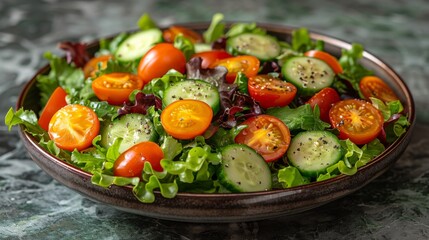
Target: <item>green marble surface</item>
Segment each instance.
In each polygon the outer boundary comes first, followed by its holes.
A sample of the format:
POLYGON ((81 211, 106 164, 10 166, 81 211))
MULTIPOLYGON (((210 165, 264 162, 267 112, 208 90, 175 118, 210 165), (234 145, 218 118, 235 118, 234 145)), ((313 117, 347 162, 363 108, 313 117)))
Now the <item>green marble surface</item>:
POLYGON ((9 132, 2 121, 0 127, 0 239, 429 239, 429 151, 428 147, 429 117, 427 98, 429 91, 429 2, 424 0, 406 1, 380 0, 336 1, 332 0, 270 1, 219 0, 203 1, 199 0, 185 1, 130 1, 101 0, 84 1, 60 0, 1 0, 0 8, 0 115, 4 116, 10 106, 14 106, 19 93, 38 68, 47 63, 41 55, 46 51, 57 52, 56 45, 61 40, 87 41, 135 28, 135 22, 143 12, 148 12, 161 26, 175 22, 208 21, 215 12, 223 12, 228 21, 255 21, 305 27, 351 42, 361 42, 367 50, 384 60, 400 74, 414 95, 417 112, 417 123, 412 141, 406 151, 389 171, 356 193, 319 208, 299 215, 254 222, 218 224, 184 223, 147 218, 122 212, 105 205, 96 203, 63 186, 44 173, 36 164, 31 161, 19 139, 16 128, 9 132))

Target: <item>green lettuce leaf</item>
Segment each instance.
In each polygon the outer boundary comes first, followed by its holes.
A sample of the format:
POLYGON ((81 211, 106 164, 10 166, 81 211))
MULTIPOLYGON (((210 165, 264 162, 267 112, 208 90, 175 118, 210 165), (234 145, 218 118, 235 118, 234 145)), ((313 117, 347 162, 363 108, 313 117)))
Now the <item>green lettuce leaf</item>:
POLYGON ((301 174, 297 168, 292 166, 288 166, 279 170, 277 175, 278 181, 282 184, 283 188, 288 188, 302 185, 310 183, 309 179, 301 175, 301 174))
POLYGON ((217 13, 213 15, 212 20, 210 25, 207 29, 203 34, 203 37, 206 43, 212 43, 224 35, 225 25, 222 21, 223 21, 224 17, 224 15, 220 13, 217 13))
POLYGON ((187 38, 182 35, 177 35, 174 40, 174 47, 182 51, 185 56, 185 57, 188 61, 194 53, 195 55, 195 48, 193 43, 187 38))
POLYGON ((263 35, 266 35, 266 30, 262 28, 258 27, 256 23, 236 23, 231 26, 231 28, 226 32, 225 36, 229 38, 245 33, 251 33, 263 35))
POLYGON ((149 83, 144 86, 143 92, 147 94, 153 94, 158 97, 162 98, 166 89, 173 83, 185 80, 186 76, 177 71, 173 69, 169 71, 163 76, 164 77, 154 79, 149 82, 149 83))
POLYGON ((157 28, 157 26, 156 24, 150 16, 146 13, 139 18, 139 19, 137 23, 137 26, 143 31, 155 28, 157 28))
POLYGON ((315 49, 316 50, 324 50, 324 42, 320 40, 315 41, 315 42, 311 39, 310 34, 306 28, 300 28, 293 31, 292 34, 291 46, 294 51, 298 52, 303 53, 307 51, 315 49))
POLYGON ((241 93, 248 94, 248 79, 246 75, 242 72, 238 72, 238 73, 235 79, 234 84, 236 84, 238 87, 238 89, 241 93))

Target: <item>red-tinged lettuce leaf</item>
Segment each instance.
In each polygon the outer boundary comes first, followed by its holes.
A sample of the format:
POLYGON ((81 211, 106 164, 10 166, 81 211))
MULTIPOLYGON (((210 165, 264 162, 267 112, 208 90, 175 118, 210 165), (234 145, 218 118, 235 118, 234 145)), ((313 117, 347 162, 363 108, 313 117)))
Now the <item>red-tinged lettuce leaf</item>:
POLYGON ((203 80, 219 88, 223 85, 228 83, 225 82, 225 77, 227 73, 227 69, 225 67, 221 67, 209 68, 205 69, 201 67, 202 62, 202 58, 198 57, 193 57, 195 58, 192 58, 187 62, 186 67, 187 79, 196 79, 203 80))
POLYGON ((86 49, 87 45, 83 43, 63 42, 61 42, 58 47, 66 52, 66 58, 68 63, 74 63, 76 67, 83 67, 90 59, 91 58, 89 54, 86 49))
POLYGON ((142 92, 138 92, 135 96, 134 102, 128 102, 123 105, 118 111, 118 116, 124 115, 130 113, 136 113, 147 114, 147 111, 149 107, 154 106, 156 111, 162 108, 162 103, 161 99, 152 94, 146 94, 142 92))

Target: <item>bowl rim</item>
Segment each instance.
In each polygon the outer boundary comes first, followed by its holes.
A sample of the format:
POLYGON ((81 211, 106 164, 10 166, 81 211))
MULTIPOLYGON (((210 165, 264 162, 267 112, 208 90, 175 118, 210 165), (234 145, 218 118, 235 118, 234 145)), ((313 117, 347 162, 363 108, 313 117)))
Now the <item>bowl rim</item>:
MULTIPOLYGON (((389 76, 393 78, 393 83, 398 85, 399 88, 405 93, 404 97, 407 104, 408 118, 410 125, 405 133, 386 148, 382 153, 365 165, 359 168, 357 173, 364 173, 393 153, 395 148, 406 143, 412 133, 416 121, 415 104, 411 93, 404 81, 396 72, 392 67, 375 55, 364 49, 363 57, 383 69, 389 76)), ((238 197, 254 197, 272 195, 276 195, 280 193, 290 193, 306 191, 324 186, 329 186, 335 184, 353 176, 349 176, 342 174, 332 178, 322 181, 284 189, 275 189, 267 191, 257 192, 235 193, 198 193, 178 192, 176 196, 188 198, 202 198, 206 199, 211 198, 234 199, 238 197)), ((52 155, 46 150, 39 145, 35 138, 25 131, 25 127, 20 125, 20 137, 27 141, 33 146, 42 154, 51 161, 65 169, 83 178, 90 179, 92 174, 84 171, 52 155)), ((322 40, 327 44, 343 49, 347 49, 351 48, 352 43, 306 28, 308 29, 312 40, 322 40)), ((25 98, 30 90, 36 82, 36 79, 39 74, 48 73, 50 67, 46 64, 35 73, 31 79, 25 85, 19 96, 16 106, 17 109, 23 107, 25 98)), ((265 29, 270 33, 274 32, 279 34, 290 35, 292 31, 298 27, 280 24, 268 23, 257 23, 257 25, 265 29)), ((189 22, 187 23, 176 23, 171 25, 179 25, 189 27, 196 30, 206 29, 210 22, 189 22)), ((98 45, 100 39, 96 39, 87 44, 87 48, 92 48, 98 45)), ((120 33, 118 33, 105 38, 108 39, 113 37, 120 33)), ((131 186, 117 187, 131 189, 131 186)), ((227 28, 233 23, 226 23, 227 28)), ((154 191, 160 196, 159 190, 154 191)), ((132 30, 127 32, 132 32, 137 30, 132 30)), ((161 27, 163 29, 169 26, 161 27)))

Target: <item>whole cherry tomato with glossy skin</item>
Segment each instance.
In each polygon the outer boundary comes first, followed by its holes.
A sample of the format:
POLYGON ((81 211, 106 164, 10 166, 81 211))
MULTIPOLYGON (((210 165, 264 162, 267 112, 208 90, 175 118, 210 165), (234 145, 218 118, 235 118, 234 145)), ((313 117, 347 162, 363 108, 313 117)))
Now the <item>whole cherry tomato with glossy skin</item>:
POLYGON ((286 106, 291 103, 295 96, 297 92, 297 88, 292 84, 277 78, 273 77, 269 75, 256 75, 258 76, 249 77, 248 82, 248 91, 250 96, 256 101, 264 108, 277 107, 282 107, 286 106))
POLYGON ((226 76, 226 79, 227 83, 233 83, 235 80, 236 76, 238 72, 242 72, 248 77, 256 76, 259 70, 260 63, 259 59, 253 56, 247 55, 240 55, 242 56, 230 57, 232 58, 227 58, 220 60, 217 61, 210 66, 208 67, 213 68, 217 66, 222 66, 226 68, 227 68, 228 72, 226 76))
POLYGON ((149 162, 151 165, 153 170, 160 172, 164 171, 160 163, 164 156, 163 152, 159 145, 153 142, 148 141, 146 142, 141 142, 131 147, 121 154, 115 162, 113 168, 113 172, 115 176, 128 177, 142 177, 142 173, 144 166, 145 162, 149 162))
POLYGON ((161 116, 161 123, 167 133, 172 136, 178 139, 187 140, 195 138, 195 137, 203 134, 209 127, 213 117, 213 112, 211 107, 206 103, 202 101, 196 100, 187 99, 183 100, 176 101, 170 104, 162 111, 161 116))
POLYGON ((140 79, 142 79, 145 84, 152 80, 152 79, 161 77, 169 71, 169 70, 174 69, 181 73, 185 73, 186 67, 186 59, 184 54, 178 49, 173 46, 173 44, 167 43, 159 43, 149 50, 141 59, 138 68, 138 75, 140 79))
POLYGON ((95 77, 97 72, 107 67, 107 62, 114 57, 111 55, 103 55, 101 56, 92 58, 87 62, 83 68, 85 78, 91 77, 95 77))
POLYGON ((304 53, 305 56, 317 58, 325 62, 331 67, 335 74, 338 74, 343 72, 342 66, 341 65, 337 59, 337 58, 326 52, 318 50, 311 50, 304 53))
POLYGON ((279 119, 273 116, 267 115, 257 115, 259 116, 252 117, 244 121, 241 125, 248 125, 235 138, 236 143, 244 144, 252 148, 264 158, 266 162, 270 162, 275 161, 284 155, 289 147, 291 139, 289 128, 279 119))
POLYGON ((364 100, 358 99, 347 99, 335 103, 329 112, 330 121, 333 128, 338 130, 340 132, 339 137, 341 139, 349 139, 354 143, 360 145, 368 143, 375 139, 380 133, 382 129, 384 121, 383 117, 380 111, 377 109, 370 103, 364 100))
POLYGON ((380 78, 375 76, 367 76, 363 78, 362 78, 359 85, 361 91, 367 100, 371 97, 373 97, 381 100, 385 102, 394 101, 399 99, 392 89, 380 78))
POLYGON ((57 87, 51 95, 46 104, 40 115, 38 122, 38 123, 44 130, 48 131, 49 127, 49 123, 52 117, 58 110, 67 105, 66 98, 67 94, 64 89, 60 88, 62 87, 57 87))
POLYGON ((193 43, 201 43, 204 41, 202 35, 199 33, 191 29, 185 27, 179 26, 171 26, 171 27, 163 31, 163 38, 166 42, 173 43, 177 35, 182 35, 193 43))
POLYGON ((75 149, 79 151, 86 149, 91 146, 94 138, 99 134, 100 124, 98 117, 92 109, 78 104, 72 104, 64 107, 57 111, 50 120, 48 132, 51 140, 60 148, 65 150, 72 151, 75 149))
POLYGON ((136 75, 129 73, 122 73, 111 73, 102 75, 94 80, 92 83, 92 88, 94 92, 98 99, 105 101, 112 105, 121 105, 129 99, 129 95, 135 90, 139 90, 143 88, 143 81, 136 75))
POLYGON ((335 89, 331 88, 328 87, 323 89, 311 97, 307 102, 313 108, 317 105, 318 105, 320 112, 320 119, 324 121, 329 123, 330 122, 329 117, 329 112, 331 108, 335 103, 340 101, 341 99, 339 95, 335 89))
POLYGON ((212 65, 219 60, 221 60, 227 58, 233 57, 232 55, 223 50, 213 50, 211 51, 206 51, 197 53, 193 55, 192 56, 191 58, 195 57, 199 57, 202 58, 202 62, 201 67, 205 69, 212 65))

